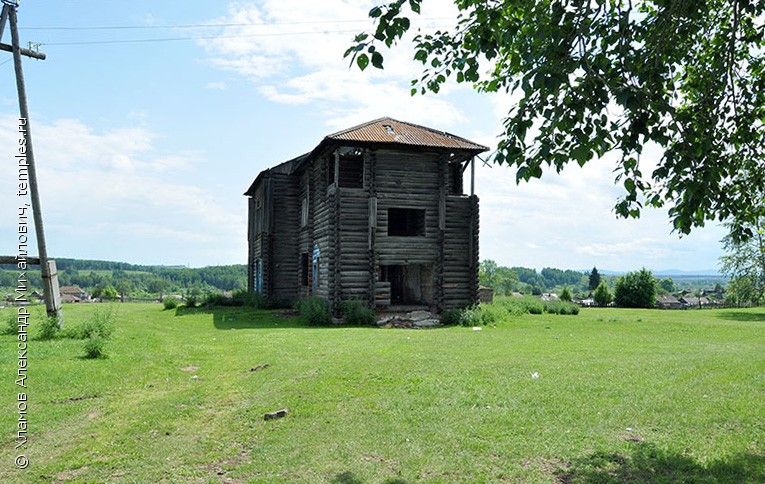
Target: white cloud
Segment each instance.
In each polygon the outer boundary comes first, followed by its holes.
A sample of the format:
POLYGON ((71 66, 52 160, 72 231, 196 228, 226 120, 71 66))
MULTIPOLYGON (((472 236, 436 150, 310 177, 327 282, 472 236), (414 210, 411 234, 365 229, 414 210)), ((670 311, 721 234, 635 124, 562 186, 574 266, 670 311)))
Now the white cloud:
MULTIPOLYGON (((244 27, 227 27, 218 39, 204 42, 210 64, 250 79, 264 98, 273 103, 303 108, 324 118, 328 132, 386 115, 451 131, 493 148, 502 129, 502 121, 519 96, 502 93, 477 96, 468 85, 447 84, 438 95, 410 96, 411 79, 419 76, 422 67, 412 59, 413 49, 407 40, 385 54, 385 70, 370 67, 364 72, 348 67, 348 60, 341 57, 356 32, 369 31, 372 25, 365 17, 373 3, 341 0, 308 3, 298 0, 232 3, 227 16, 215 22, 252 24, 244 27)), ((641 220, 618 220, 612 209, 622 189, 614 185, 614 158, 594 161, 580 169, 574 162, 559 175, 549 167, 541 179, 516 185, 514 169, 478 167, 477 192, 481 199, 481 257, 494 259, 503 264, 536 267, 586 268, 596 265, 605 269, 629 270, 643 266, 654 268, 704 269, 716 266, 721 228, 704 229, 682 239, 671 233, 665 212, 647 209, 641 220)), ((449 28, 457 15, 453 1, 435 0, 424 3, 422 17, 412 16, 415 31, 417 26, 449 28)), ((655 149, 645 150, 642 171, 649 173, 657 157, 655 149)))
MULTIPOLYGON (((370 66, 363 74, 355 67, 349 69, 349 60, 341 57, 356 33, 371 30, 372 24, 366 15, 375 2, 358 2, 347 0, 334 0, 308 3, 298 0, 268 1, 261 4, 231 3, 228 16, 213 22, 228 25, 217 39, 201 42, 210 56, 209 61, 213 66, 243 75, 259 86, 260 91, 270 102, 289 105, 310 105, 318 109, 331 129, 340 129, 386 115, 445 128, 467 121, 464 113, 446 96, 410 96, 410 80, 419 74, 420 68, 412 59, 413 50, 406 43, 385 53, 385 69, 381 71, 370 66)), ((456 16, 455 6, 448 0, 429 1, 421 16, 412 15, 413 32, 420 26, 449 25, 456 16)), ((444 86, 443 94, 467 87, 444 86)))
POLYGON ((227 89, 228 87, 226 83, 221 81, 213 81, 215 82, 210 82, 205 85, 206 90, 207 89, 218 90, 223 91, 227 89))
MULTIPOLYGON (((174 176, 180 170, 192 170, 200 161, 200 155, 192 153, 161 154, 154 145, 158 135, 143 127, 118 128, 99 133, 77 120, 68 119, 33 125, 43 217, 50 234, 47 238, 51 253, 90 259, 95 253, 113 260, 133 262, 191 263, 197 265, 224 263, 241 263, 245 258, 245 218, 243 213, 232 213, 203 185, 184 184, 174 176), (208 247, 217 249, 218 258, 205 260, 193 252, 208 247), (98 245, 109 243, 108 249, 98 245), (145 253, 150 246, 152 253, 145 253)), ((9 162, 0 165, 0 200, 5 208, 0 224, 6 233, 17 224, 13 211, 19 202, 14 190, 18 168, 9 162)), ((18 118, 0 115, 0 141, 3 146, 13 146, 19 141, 14 128, 18 118)), ((0 241, 3 252, 12 252, 12 237, 0 241)))
POLYGON ((580 169, 577 165, 566 167, 560 175, 551 170, 540 179, 516 185, 514 170, 505 167, 477 168, 476 190, 481 200, 481 258, 493 259, 502 265, 541 268, 545 266, 578 269, 595 266, 610 270, 632 270, 646 267, 658 270, 667 269, 715 269, 720 252, 719 239, 724 235, 723 228, 712 226, 697 230, 689 236, 681 238, 671 232, 671 227, 665 210, 645 209, 640 219, 620 219, 614 214, 613 207, 621 192, 613 183, 612 165, 601 159, 580 169))

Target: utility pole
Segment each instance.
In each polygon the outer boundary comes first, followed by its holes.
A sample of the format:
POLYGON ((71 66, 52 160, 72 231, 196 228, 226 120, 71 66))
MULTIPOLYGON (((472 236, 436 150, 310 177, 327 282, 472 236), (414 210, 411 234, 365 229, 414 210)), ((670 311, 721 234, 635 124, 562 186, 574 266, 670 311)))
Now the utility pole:
POLYGON ((46 56, 29 49, 22 49, 19 44, 18 25, 16 11, 18 7, 18 0, 2 0, 3 6, 0 16, 0 50, 10 51, 13 55, 20 112, 20 117, 26 124, 26 131, 24 135, 26 139, 26 161, 28 166, 29 180, 29 188, 43 283, 43 292, 48 316, 61 319, 62 313, 55 261, 48 260, 37 179, 28 106, 21 61, 22 55, 43 60, 46 56), (10 46, 1 43, 6 21, 9 21, 12 41, 10 46))

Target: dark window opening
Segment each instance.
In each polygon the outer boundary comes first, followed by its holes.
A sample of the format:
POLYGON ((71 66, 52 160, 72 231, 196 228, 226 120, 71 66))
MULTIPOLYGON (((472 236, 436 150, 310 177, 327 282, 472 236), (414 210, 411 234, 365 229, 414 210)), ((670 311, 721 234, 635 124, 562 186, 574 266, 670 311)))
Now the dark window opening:
POLYGON ((309 276, 311 269, 310 264, 309 253, 302 253, 301 258, 300 271, 301 285, 307 287, 309 284, 309 276))
POLYGON ((455 163, 449 163, 449 195, 463 195, 463 176, 462 165, 455 163))
POLYGON ((326 186, 327 188, 331 187, 334 183, 334 156, 326 156, 324 164, 324 168, 326 179, 326 186))
POLYGON ((339 186, 342 188, 363 188, 364 174, 364 161, 363 156, 341 156, 339 160, 339 186))
POLYGON ((388 208, 388 236, 425 236, 425 210, 420 209, 388 208))
POLYGON ((301 227, 305 227, 308 223, 308 219, 309 203, 308 196, 304 196, 302 200, 301 205, 301 227))
POLYGON ((390 278, 389 269, 392 266, 384 265, 380 265, 379 268, 378 278, 379 282, 390 282, 390 278))

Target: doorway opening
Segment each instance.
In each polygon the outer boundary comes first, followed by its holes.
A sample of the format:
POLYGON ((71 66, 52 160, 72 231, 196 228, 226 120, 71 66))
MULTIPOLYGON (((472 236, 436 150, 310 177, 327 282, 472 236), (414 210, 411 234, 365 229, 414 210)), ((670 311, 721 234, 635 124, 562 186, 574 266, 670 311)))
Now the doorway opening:
POLYGON ((422 264, 413 264, 409 265, 380 265, 379 281, 390 283, 390 287, 391 305, 421 305, 430 306, 433 302, 433 266, 422 264))

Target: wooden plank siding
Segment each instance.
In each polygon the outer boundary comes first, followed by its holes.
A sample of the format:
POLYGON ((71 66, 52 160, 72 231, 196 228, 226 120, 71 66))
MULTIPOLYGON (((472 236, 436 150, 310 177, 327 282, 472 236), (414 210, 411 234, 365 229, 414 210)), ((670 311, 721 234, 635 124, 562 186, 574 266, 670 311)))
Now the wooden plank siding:
POLYGON ((278 300, 293 301, 297 298, 299 281, 299 264, 298 241, 300 229, 300 212, 299 179, 285 174, 272 174, 270 180, 273 203, 270 212, 270 233, 272 237, 268 264, 270 275, 269 284, 270 288, 269 295, 278 300))
POLYGON ((251 293, 255 291, 255 264, 258 259, 262 259, 262 242, 263 233, 262 229, 263 217, 262 211, 263 195, 263 189, 261 185, 248 200, 248 244, 249 248, 248 253, 248 289, 251 293))
POLYGON ((315 188, 311 197, 311 206, 308 211, 313 220, 309 245, 310 249, 309 253, 313 253, 314 246, 318 247, 321 254, 319 262, 319 282, 315 296, 330 299, 330 271, 334 269, 330 264, 332 257, 332 238, 333 209, 334 199, 330 200, 328 192, 329 188, 327 183, 328 173, 328 168, 323 157, 312 162, 310 166, 306 168, 311 174, 311 180, 315 188))
POLYGON ((263 260, 263 293, 268 297, 286 301, 313 296, 328 299, 337 314, 343 300, 364 300, 369 306, 388 307, 395 298, 425 305, 438 312, 451 308, 478 303, 478 197, 464 195, 464 171, 469 166, 471 154, 456 154, 447 148, 349 142, 321 145, 312 152, 261 173, 248 191, 248 247, 249 289, 254 290, 254 270, 256 261, 263 260), (314 280, 312 268, 314 254, 318 254, 318 280, 314 280), (410 295, 402 298, 401 286, 410 295))
POLYGON ((340 203, 338 236, 340 243, 335 248, 339 250, 337 262, 340 293, 340 300, 355 299, 367 301, 369 288, 369 242, 368 223, 369 217, 368 198, 364 191, 354 191, 339 189, 341 204, 340 203))
POLYGON ((473 274, 477 268, 477 246, 473 240, 477 225, 473 219, 474 205, 477 205, 477 197, 464 197, 448 196, 446 203, 447 207, 444 252, 444 266, 443 270, 444 280, 444 305, 449 308, 474 304, 477 291, 477 277, 473 274))

